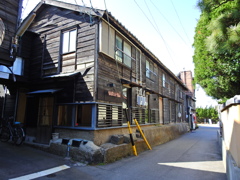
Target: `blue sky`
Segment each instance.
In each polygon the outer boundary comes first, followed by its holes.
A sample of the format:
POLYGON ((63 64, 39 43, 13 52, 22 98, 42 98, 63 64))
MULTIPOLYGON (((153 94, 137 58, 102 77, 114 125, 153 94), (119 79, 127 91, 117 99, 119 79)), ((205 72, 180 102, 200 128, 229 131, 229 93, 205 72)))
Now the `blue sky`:
MULTIPOLYGON (((192 61, 194 50, 192 46, 194 38, 196 24, 200 16, 200 11, 196 8, 197 0, 104 0, 66 0, 67 2, 75 4, 91 6, 91 2, 94 8, 106 9, 117 19, 134 35, 163 63, 175 74, 183 70, 191 70, 194 74, 194 65, 192 61)), ((212 100, 203 93, 200 93, 201 89, 196 92, 197 102, 197 106, 201 106, 205 107, 204 103, 209 102, 206 104, 212 104, 212 100)), ((26 16, 35 6, 40 0, 24 0, 23 16, 26 16)))

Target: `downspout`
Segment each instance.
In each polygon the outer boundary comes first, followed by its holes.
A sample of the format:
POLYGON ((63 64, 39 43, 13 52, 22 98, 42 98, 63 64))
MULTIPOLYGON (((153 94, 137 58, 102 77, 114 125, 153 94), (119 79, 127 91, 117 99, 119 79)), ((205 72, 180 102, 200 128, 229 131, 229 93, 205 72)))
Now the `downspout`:
POLYGON ((4 117, 5 113, 6 104, 6 100, 7 88, 8 87, 4 86, 4 99, 3 106, 2 117, 4 117))
POLYGON ((98 75, 97 77, 98 73, 98 60, 99 46, 100 40, 99 42, 100 31, 101 29, 99 28, 100 24, 100 20, 95 27, 96 27, 95 34, 96 34, 95 37, 95 42, 96 48, 95 46, 94 62, 94 92, 95 92, 94 96, 94 100, 97 101, 97 83, 98 81, 97 82, 98 75))
POLYGON ((3 85, 4 93, 3 105, 1 117, 2 117, 3 119, 5 110, 6 98, 6 86, 3 85))
POLYGON ((18 107, 19 93, 19 89, 17 89, 16 98, 15 103, 14 116, 14 121, 16 121, 17 111, 18 107))
MULTIPOLYGON (((98 61, 99 45, 100 41, 99 43, 100 30, 99 25, 101 23, 96 23, 98 24, 94 26, 96 27, 95 34, 95 46, 96 44, 95 48, 94 61, 94 99, 92 99, 96 102, 98 97, 97 92, 97 85, 98 79, 97 81, 98 75, 98 61)), ((91 127, 95 129, 96 128, 97 118, 97 104, 94 104, 94 106, 92 106, 92 122, 91 127)), ((98 22, 100 22, 99 20, 98 22)))

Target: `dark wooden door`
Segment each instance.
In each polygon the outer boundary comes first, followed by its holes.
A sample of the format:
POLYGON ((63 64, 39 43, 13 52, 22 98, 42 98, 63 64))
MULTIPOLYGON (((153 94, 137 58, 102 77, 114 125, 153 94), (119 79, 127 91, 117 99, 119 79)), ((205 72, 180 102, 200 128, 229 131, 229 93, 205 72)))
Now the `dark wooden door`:
POLYGON ((53 112, 53 108, 54 98, 52 97, 40 97, 39 102, 38 119, 37 134, 36 141, 37 143, 48 144, 51 138, 52 130, 52 124, 53 112))

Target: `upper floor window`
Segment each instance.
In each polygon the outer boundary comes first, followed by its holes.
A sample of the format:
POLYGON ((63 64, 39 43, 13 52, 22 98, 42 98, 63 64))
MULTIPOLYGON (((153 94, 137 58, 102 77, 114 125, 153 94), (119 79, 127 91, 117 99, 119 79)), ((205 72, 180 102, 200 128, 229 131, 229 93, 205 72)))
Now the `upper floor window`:
MULTIPOLYGON (((13 71, 13 74, 17 75, 21 75, 19 76, 23 75, 23 71, 24 63, 23 59, 20 57, 16 57, 16 58, 12 67, 9 68, 13 71)), ((6 66, 0 65, 0 71, 3 72, 8 73, 12 73, 6 66)))
POLYGON ((180 89, 179 91, 179 96, 182 100, 183 98, 183 93, 180 89))
POLYGON ((124 64, 125 64, 129 67, 131 67, 131 46, 126 42, 124 42, 124 64))
POLYGON ((116 48, 117 48, 115 56, 116 60, 120 61, 121 63, 123 60, 123 51, 122 53, 123 49, 123 39, 118 36, 116 36, 116 48))
POLYGON ((121 62, 129 67, 133 66, 132 65, 131 60, 132 60, 131 55, 131 45, 122 39, 120 36, 116 35, 115 43, 116 49, 115 57, 116 59, 117 60, 121 62))
POLYGON ((146 77, 150 78, 150 64, 148 60, 146 60, 146 77))
POLYGON ((165 74, 163 74, 162 77, 162 86, 165 87, 166 87, 166 81, 165 74))
POLYGON ((62 33, 62 51, 63 55, 65 53, 76 51, 76 44, 77 30, 75 29, 68 31, 62 33))
POLYGON ((151 80, 155 80, 156 73, 155 75, 154 71, 154 68, 153 63, 152 63, 148 60, 146 60, 146 77, 150 78, 151 80))

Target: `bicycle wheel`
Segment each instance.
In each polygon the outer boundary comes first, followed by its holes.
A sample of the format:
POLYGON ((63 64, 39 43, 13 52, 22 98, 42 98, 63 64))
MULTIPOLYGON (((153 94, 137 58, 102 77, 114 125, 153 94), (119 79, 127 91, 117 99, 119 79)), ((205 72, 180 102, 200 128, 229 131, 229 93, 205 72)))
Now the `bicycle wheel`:
POLYGON ((1 131, 1 135, 0 138, 2 142, 7 142, 10 138, 10 129, 7 127, 2 127, 1 131))
POLYGON ((14 139, 13 140, 16 145, 21 145, 23 142, 25 138, 25 134, 23 129, 20 127, 16 127, 15 132, 14 139))

